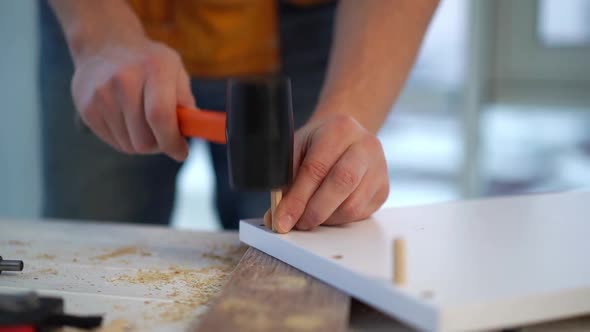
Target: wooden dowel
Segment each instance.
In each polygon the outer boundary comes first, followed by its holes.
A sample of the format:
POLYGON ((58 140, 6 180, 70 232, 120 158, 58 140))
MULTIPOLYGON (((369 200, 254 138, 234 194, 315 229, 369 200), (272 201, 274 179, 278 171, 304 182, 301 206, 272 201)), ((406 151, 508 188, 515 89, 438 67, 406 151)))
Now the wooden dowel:
POLYGON ((280 189, 275 189, 277 190, 273 190, 270 192, 271 198, 271 214, 272 232, 276 232, 275 222, 275 218, 276 210, 282 198, 282 190, 280 189))
POLYGON ((406 252, 405 243, 404 239, 400 238, 396 238, 393 242, 393 251, 392 255, 393 259, 393 281, 396 285, 401 286, 405 284, 406 280, 406 252))

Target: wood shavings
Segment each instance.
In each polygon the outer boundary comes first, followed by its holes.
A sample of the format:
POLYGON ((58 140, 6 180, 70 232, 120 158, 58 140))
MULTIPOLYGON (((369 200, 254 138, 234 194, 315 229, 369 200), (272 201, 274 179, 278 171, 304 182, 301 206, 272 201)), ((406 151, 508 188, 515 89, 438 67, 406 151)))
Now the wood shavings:
POLYGON ((119 304, 114 304, 113 307, 114 310, 118 311, 118 312, 127 310, 127 307, 123 305, 119 304))
POLYGON ((51 260, 55 259, 56 256, 51 254, 41 254, 34 257, 37 259, 51 260))
MULTIPOLYGON (((176 321, 194 317, 195 310, 201 306, 206 304, 217 294, 227 279, 230 267, 223 265, 197 269, 185 269, 177 267, 172 267, 166 270, 153 270, 143 269, 132 275, 122 275, 109 279, 110 282, 124 282, 132 284, 138 284, 147 285, 153 290, 160 290, 165 287, 169 289, 172 288, 172 291, 167 293, 168 299, 173 300, 171 303, 158 303, 155 308, 157 317, 164 321, 176 321)), ((144 318, 149 319, 153 319, 153 313, 146 314, 144 318)))
POLYGON ((230 257, 224 256, 209 252, 207 253, 202 254, 202 257, 205 258, 212 260, 219 261, 225 263, 230 263, 234 260, 230 257))
POLYGON ((235 266, 239 261, 247 249, 249 247, 242 245, 227 245, 225 246, 214 246, 210 248, 210 251, 202 254, 202 257, 213 261, 217 261, 221 263, 230 265, 235 266))
POLYGON ((35 271, 33 272, 37 275, 58 275, 58 271, 56 269, 52 268, 45 268, 47 269, 43 269, 35 271))
POLYGON ((97 260, 104 261, 110 259, 128 255, 151 256, 151 253, 144 249, 134 246, 125 246, 104 254, 96 256, 90 258, 90 260, 97 260))
MULTIPOLYGON (((149 291, 145 296, 154 296, 165 299, 158 300, 144 301, 145 310, 141 316, 147 321, 175 322, 194 318, 204 311, 207 305, 219 292, 228 278, 230 273, 242 256, 247 247, 238 245, 220 245, 211 248, 201 255, 217 264, 196 269, 190 269, 178 266, 172 266, 161 269, 140 269, 133 273, 117 275, 110 278, 102 278, 109 282, 119 284, 134 284, 146 286, 149 291)), ((126 246, 90 259, 93 260, 106 260, 127 255, 150 255, 140 248, 132 246, 126 246)))
MULTIPOLYGON (((134 325, 130 322, 124 319, 115 319, 109 322, 108 322, 102 326, 95 329, 89 331, 95 332, 126 332, 137 331, 134 325)), ((89 330, 70 327, 64 327, 56 330, 62 332, 84 332, 89 330)))

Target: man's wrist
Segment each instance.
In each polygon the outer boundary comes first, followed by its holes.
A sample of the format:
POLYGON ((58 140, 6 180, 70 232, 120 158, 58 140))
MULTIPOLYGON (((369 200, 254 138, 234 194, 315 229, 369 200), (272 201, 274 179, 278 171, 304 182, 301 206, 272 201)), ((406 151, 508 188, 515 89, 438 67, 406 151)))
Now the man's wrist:
POLYGON ((359 105, 360 100, 351 95, 347 97, 343 94, 328 96, 324 95, 319 101, 313 114, 310 119, 310 121, 320 121, 325 118, 336 115, 345 115, 353 117, 357 121, 366 129, 372 133, 376 134, 380 127, 382 121, 379 115, 380 112, 376 112, 370 109, 371 105, 359 105))
POLYGON ((108 45, 125 44, 130 46, 146 38, 141 22, 125 1, 119 1, 115 0, 105 1, 51 0, 51 4, 62 26, 72 56, 75 62, 82 58, 95 54, 108 45))

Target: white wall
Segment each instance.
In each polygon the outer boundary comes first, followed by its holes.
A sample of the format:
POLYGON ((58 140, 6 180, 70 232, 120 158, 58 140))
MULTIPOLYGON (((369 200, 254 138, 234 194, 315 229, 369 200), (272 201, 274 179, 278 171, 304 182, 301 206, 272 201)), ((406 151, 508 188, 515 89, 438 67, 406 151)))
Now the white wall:
POLYGON ((8 216, 22 218, 37 217, 39 210, 41 189, 40 182, 40 172, 39 135, 36 76, 37 49, 36 34, 36 0, 9 0, 0 2, 0 218, 8 216))

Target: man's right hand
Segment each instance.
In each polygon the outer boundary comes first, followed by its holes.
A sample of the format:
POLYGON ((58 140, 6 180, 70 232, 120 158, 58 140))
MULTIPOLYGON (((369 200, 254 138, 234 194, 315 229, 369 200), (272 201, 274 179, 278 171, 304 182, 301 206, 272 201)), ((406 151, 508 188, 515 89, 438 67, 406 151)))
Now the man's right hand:
POLYGON ((75 105, 83 121, 96 135, 119 151, 126 153, 149 154, 163 152, 178 161, 184 160, 188 153, 188 144, 180 134, 176 111, 177 105, 195 108, 195 102, 190 89, 189 77, 178 54, 166 46, 143 37, 140 41, 124 45, 117 43, 103 47, 99 50, 75 59, 76 68, 72 84, 72 91, 75 105))

